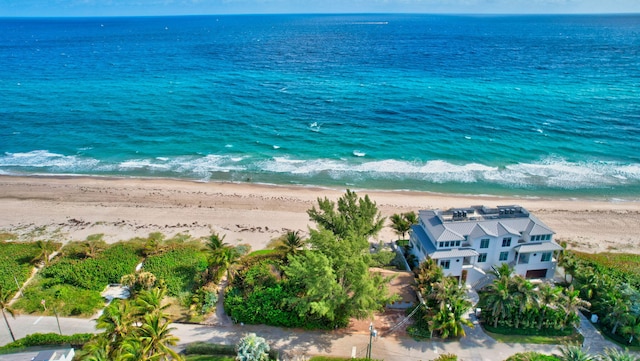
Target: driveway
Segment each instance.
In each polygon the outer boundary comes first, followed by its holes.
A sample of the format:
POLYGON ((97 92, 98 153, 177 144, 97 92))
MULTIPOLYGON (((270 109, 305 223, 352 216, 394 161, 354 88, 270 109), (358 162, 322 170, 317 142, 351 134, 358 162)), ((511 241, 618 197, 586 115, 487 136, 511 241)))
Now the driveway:
MULTIPOLYGON (((243 326, 239 325, 219 326, 212 326, 185 324, 175 324, 174 334, 180 339, 180 346, 196 341, 204 341, 216 343, 233 344, 246 334, 252 332, 267 339, 275 348, 281 350, 290 359, 296 356, 322 354, 350 357, 354 351, 357 356, 364 357, 369 340, 369 332, 350 332, 338 331, 332 332, 299 330, 265 326, 243 326)), ((499 343, 486 335, 479 326, 468 330, 468 336, 459 341, 446 342, 438 341, 418 341, 405 337, 390 336, 374 338, 372 345, 372 357, 389 361, 418 360, 431 360, 443 353, 452 353, 466 361, 484 360, 500 361, 517 352, 532 351, 551 353, 557 350, 556 345, 539 345, 499 343)), ((15 319, 8 319, 17 338, 21 338, 29 334, 38 332, 43 333, 58 331, 55 317, 19 316, 15 319)), ((95 332, 94 321, 89 319, 67 318, 60 318, 60 328, 64 334, 95 332)), ((1 321, 0 330, 0 344, 4 345, 11 340, 5 324, 1 321)))

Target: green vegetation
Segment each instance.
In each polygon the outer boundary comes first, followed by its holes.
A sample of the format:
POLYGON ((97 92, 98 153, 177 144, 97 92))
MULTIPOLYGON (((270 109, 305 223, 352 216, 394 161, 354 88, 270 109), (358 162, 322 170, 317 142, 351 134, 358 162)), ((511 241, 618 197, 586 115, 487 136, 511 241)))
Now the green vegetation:
POLYGON ((444 339, 451 337, 465 337, 464 326, 473 327, 472 323, 463 316, 470 309, 471 303, 466 297, 464 288, 459 285, 456 279, 445 278, 442 270, 433 259, 429 259, 420 265, 417 271, 417 291, 421 293, 426 303, 426 310, 420 306, 420 321, 408 328, 408 332, 416 337, 431 337, 435 334, 444 339))
POLYGON ((558 357, 552 355, 548 355, 532 351, 528 351, 530 352, 517 353, 507 358, 505 361, 559 361, 558 357))
POLYGON ((302 245, 296 233, 289 234, 281 241, 287 243, 286 251, 280 248, 287 255, 286 259, 277 254, 245 258, 225 297, 225 310, 237 322, 266 324, 286 327, 331 328, 346 326, 350 317, 366 317, 376 310, 382 309, 391 299, 387 294, 385 278, 368 270, 371 259, 368 239, 380 230, 384 221, 378 212, 376 204, 367 197, 359 199, 354 192, 349 191, 338 200, 337 204, 327 199, 318 199, 318 210, 314 207, 308 211, 310 218, 318 224, 318 229, 310 231, 310 237, 302 245))
POLYGON ((123 275, 133 272, 140 258, 137 254, 139 250, 135 243, 124 243, 120 242, 112 245, 95 253, 92 258, 83 253, 77 253, 77 243, 71 243, 71 251, 66 247, 62 249, 63 256, 55 259, 50 265, 46 266, 28 287, 24 290, 23 295, 15 304, 15 308, 28 313, 39 312, 49 314, 56 312, 61 316, 90 316, 105 303, 99 293, 107 284, 118 283, 123 275), (41 304, 42 300, 45 300, 45 305, 41 304))
POLYGON ((269 361, 269 355, 270 347, 264 338, 258 336, 254 333, 249 333, 241 339, 236 347, 237 352, 236 361, 269 361))
POLYGON ((590 311, 600 316, 598 325, 605 335, 625 346, 638 347, 640 334, 640 272, 637 268, 640 256, 627 254, 588 254, 565 251, 561 260, 561 264, 567 273, 573 274, 572 285, 579 293, 581 297, 591 302, 590 311))
POLYGON ((397 235, 402 237, 401 240, 406 240, 406 233, 410 231, 412 225, 418 224, 418 217, 415 212, 411 211, 406 213, 398 214, 393 214, 390 218, 391 226, 395 231, 397 235))
POLYGON ((35 333, 0 347, 0 353, 12 353, 24 348, 36 346, 46 346, 69 345, 73 347, 80 347, 89 341, 94 335, 90 333, 75 334, 67 336, 56 333, 49 333, 43 334, 39 333, 35 333))
POLYGON ((494 328, 485 323, 483 326, 487 334, 499 342, 508 343, 541 344, 571 344, 576 343, 581 344, 583 340, 583 336, 579 333, 572 330, 559 330, 556 332, 550 332, 547 330, 542 330, 538 331, 530 329, 522 330, 523 329, 503 328, 502 327, 494 328))
POLYGON ((95 335, 83 348, 79 359, 100 360, 183 360, 170 346, 175 346, 178 339, 171 334, 173 328, 167 314, 163 311, 169 306, 162 303, 167 290, 163 288, 155 288, 151 290, 143 290, 132 300, 115 300, 107 307, 97 321, 96 327, 104 332, 95 335))
POLYGON ((25 243, 27 242, 0 242, 0 287, 12 294, 18 290, 18 284, 21 285, 29 278, 33 269, 32 260, 37 256, 38 252, 37 246, 35 242, 25 243))
POLYGON ((579 322, 578 312, 590 306, 589 302, 582 300, 579 296, 579 292, 572 287, 563 288, 544 283, 536 287, 528 280, 518 275, 512 276, 513 270, 508 264, 503 264, 492 271, 496 279, 480 293, 480 301, 478 305, 482 310, 481 318, 484 324, 491 326, 494 332, 501 332, 508 335, 570 335, 574 332, 574 328, 579 322))
POLYGON ((192 291, 198 285, 202 283, 202 275, 206 271, 208 264, 206 253, 201 250, 200 244, 191 243, 183 245, 181 248, 173 248, 162 253, 150 256, 144 261, 144 270, 153 274, 159 279, 163 280, 167 287, 168 294, 171 296, 178 296, 183 293, 192 291))
POLYGON ((187 355, 185 358, 186 361, 236 361, 235 356, 222 356, 202 355, 187 355))

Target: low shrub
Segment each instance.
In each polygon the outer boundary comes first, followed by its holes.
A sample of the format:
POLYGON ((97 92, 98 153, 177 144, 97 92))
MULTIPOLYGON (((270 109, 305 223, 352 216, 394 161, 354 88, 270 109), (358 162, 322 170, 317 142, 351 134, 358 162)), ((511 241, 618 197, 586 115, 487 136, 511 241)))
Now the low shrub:
POLYGON ((553 355, 548 355, 537 352, 531 351, 526 352, 517 353, 507 358, 505 361, 559 361, 560 359, 553 355))
POLYGON ((184 292, 192 292, 195 286, 199 283, 203 273, 207 268, 207 254, 198 247, 189 245, 186 245, 182 248, 175 248, 161 254, 151 256, 146 259, 144 265, 144 270, 153 273, 158 280, 162 280, 166 283, 168 294, 172 296, 177 296, 184 292))
POLYGON ((50 286, 43 283, 41 279, 37 279, 23 291, 23 297, 19 298, 15 304, 15 308, 22 310, 26 313, 43 312, 47 314, 53 315, 53 309, 57 311, 59 316, 90 316, 94 314, 96 310, 104 306, 104 299, 100 296, 99 292, 82 289, 78 287, 69 285, 58 284, 50 286), (41 302, 43 299, 46 301, 47 311, 46 313, 41 302))
POLYGON ((370 267, 384 267, 390 265, 396 256, 396 252, 385 250, 381 250, 371 254, 371 258, 370 267))
POLYGON ((17 349, 36 346, 48 346, 69 345, 76 348, 80 348, 92 338, 94 334, 88 333, 84 333, 69 335, 61 335, 57 333, 48 333, 44 334, 40 333, 34 333, 25 337, 8 344, 0 347, 0 351, 14 351, 17 349))
POLYGON ((11 293, 18 290, 18 284, 23 284, 29 277, 33 268, 32 261, 38 254, 36 243, 31 242, 0 242, 0 285, 2 289, 11 293))
POLYGON ((235 345, 216 344, 204 342, 195 342, 188 344, 185 348, 185 354, 190 355, 224 355, 235 356, 236 354, 235 345))

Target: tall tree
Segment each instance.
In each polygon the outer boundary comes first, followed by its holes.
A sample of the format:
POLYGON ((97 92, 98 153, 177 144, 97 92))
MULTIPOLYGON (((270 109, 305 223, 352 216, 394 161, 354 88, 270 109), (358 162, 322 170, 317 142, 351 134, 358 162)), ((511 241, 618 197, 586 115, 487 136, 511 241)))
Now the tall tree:
POLYGON ((493 327, 497 327, 498 323, 510 316, 510 313, 513 306, 513 300, 510 293, 509 284, 509 279, 501 278, 494 280, 494 282, 487 286, 487 291, 486 302, 488 310, 493 318, 493 327))
POLYGON ((133 338, 140 342, 144 354, 148 359, 161 360, 182 360, 182 357, 170 347, 177 344, 178 338, 172 335, 170 332, 176 328, 170 327, 171 321, 166 319, 158 313, 144 315, 142 324, 134 331, 133 338))
POLYGON ((574 289, 573 285, 564 290, 563 295, 561 302, 561 305, 564 309, 566 313, 565 320, 565 326, 569 324, 571 318, 575 318, 575 321, 579 320, 576 316, 579 311, 587 310, 588 307, 590 307, 590 303, 584 300, 579 297, 579 290, 574 289))
POLYGON ((538 323, 538 329, 541 329, 544 321, 546 317, 547 312, 550 307, 554 307, 561 294, 562 290, 561 288, 553 286, 548 283, 544 283, 539 286, 539 294, 537 299, 540 310, 539 318, 538 323))
POLYGON ((7 318, 6 313, 9 313, 13 317, 15 317, 15 310, 9 305, 11 298, 11 293, 7 291, 0 285, 0 310, 4 319, 6 325, 9 331, 12 341, 15 341, 15 337, 7 318))
POLYGON ((322 228, 330 231, 335 234, 338 238, 343 239, 349 236, 353 236, 366 239, 376 235, 382 228, 384 223, 384 219, 378 210, 376 203, 371 201, 367 195, 363 198, 359 198, 355 192, 347 190, 345 195, 338 199, 337 206, 335 202, 331 201, 327 198, 322 199, 318 198, 318 209, 314 206, 307 212, 311 220, 322 228))
POLYGON ((393 214, 390 218, 391 226, 402 239, 406 239, 405 234, 410 230, 412 225, 418 224, 418 218, 415 212, 411 211, 406 213, 398 214, 393 214))

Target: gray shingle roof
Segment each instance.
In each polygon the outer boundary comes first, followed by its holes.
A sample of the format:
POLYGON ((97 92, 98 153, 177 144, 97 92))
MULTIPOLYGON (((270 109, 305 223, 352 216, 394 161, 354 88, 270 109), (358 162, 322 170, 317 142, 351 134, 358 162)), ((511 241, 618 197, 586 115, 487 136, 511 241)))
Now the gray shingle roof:
POLYGON ((467 257, 474 256, 478 256, 479 253, 473 249, 469 248, 459 249, 441 250, 437 251, 430 255, 432 259, 455 258, 467 257))
POLYGON ((551 241, 552 242, 533 243, 520 245, 513 248, 515 250, 521 253, 546 252, 550 252, 553 251, 562 250, 563 248, 555 242, 551 241))

